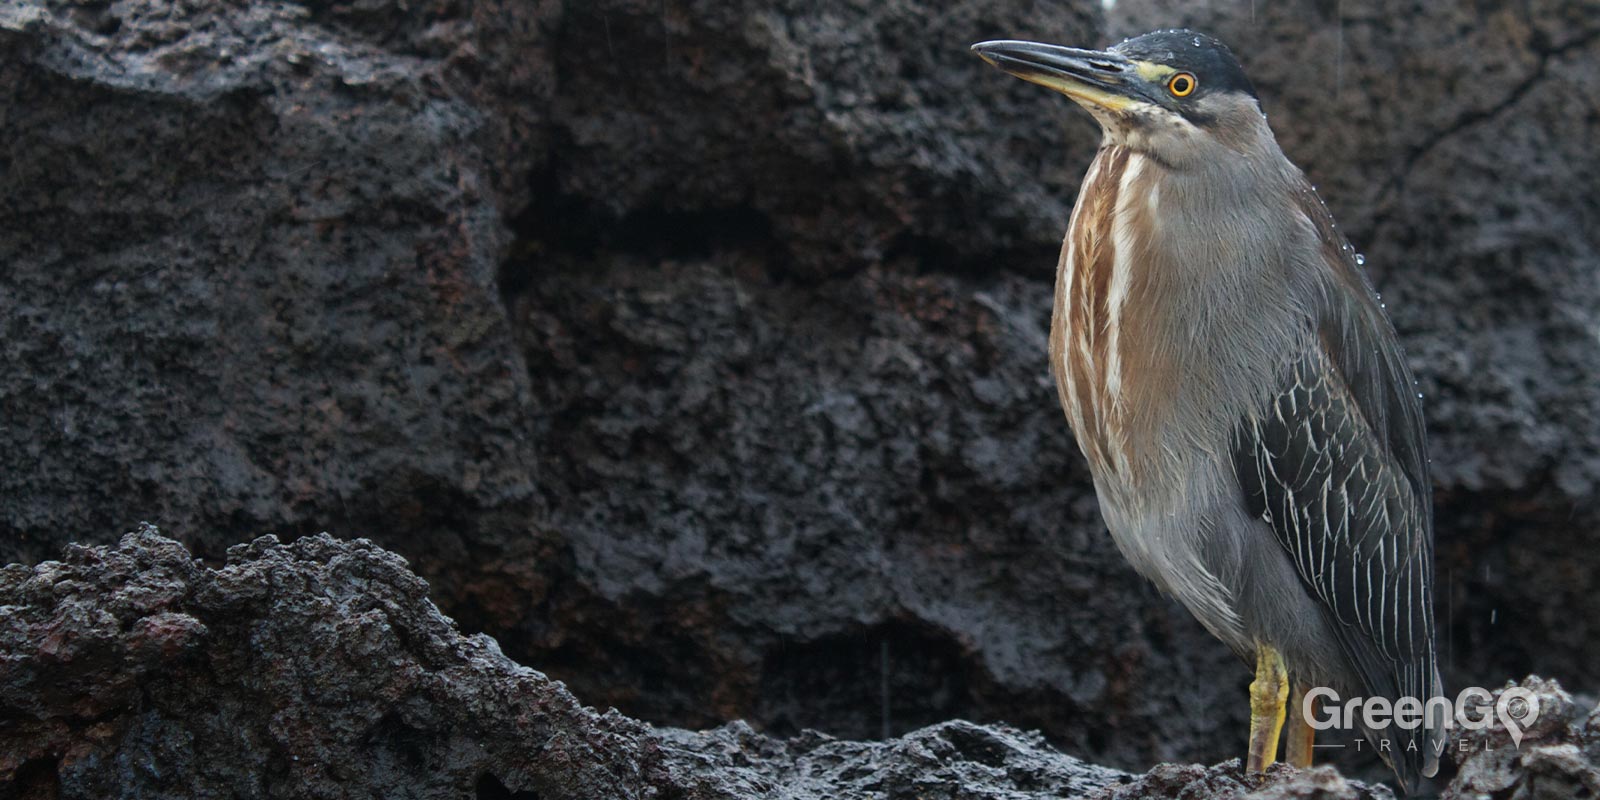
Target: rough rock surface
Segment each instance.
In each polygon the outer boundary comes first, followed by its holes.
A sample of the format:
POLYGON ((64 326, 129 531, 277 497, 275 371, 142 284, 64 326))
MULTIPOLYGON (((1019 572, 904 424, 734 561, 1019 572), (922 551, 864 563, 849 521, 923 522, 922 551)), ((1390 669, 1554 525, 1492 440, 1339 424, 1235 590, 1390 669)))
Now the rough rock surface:
MULTIPOLYGON (((489 636, 464 634, 427 599, 427 585, 401 559, 366 540, 341 541, 323 534, 283 544, 271 536, 231 548, 223 565, 207 566, 150 527, 107 547, 69 546, 62 560, 0 570, 0 797, 538 797, 550 800, 585 798, 969 798, 973 800, 1080 797, 1109 800, 1137 798, 1359 800, 1393 797, 1386 788, 1347 780, 1329 766, 1303 772, 1276 765, 1264 779, 1243 776, 1237 760, 1210 766, 1164 764, 1139 777, 1083 762, 1054 750, 1039 733, 953 720, 878 742, 845 741, 809 730, 786 740, 763 735, 740 721, 702 732, 652 726, 582 706, 562 684, 507 658, 489 636)), ((1463 733, 1452 752, 1463 764, 1442 798, 1577 798, 1600 789, 1600 712, 1586 712, 1554 682, 1531 678, 1518 685, 1532 691, 1541 712, 1516 747, 1502 724, 1463 733)))
POLYGON ((727 798, 781 795, 798 798, 856 797, 1004 798, 1076 796, 1118 778, 1120 773, 1080 762, 1047 746, 1039 735, 952 721, 888 743, 839 742, 814 733, 786 743, 769 739, 738 723, 705 733, 652 729, 612 711, 602 715, 580 705, 561 684, 506 658, 487 635, 462 636, 425 596, 427 587, 398 557, 362 540, 342 542, 320 534, 284 546, 271 536, 229 549, 226 564, 208 569, 177 544, 147 528, 110 547, 69 547, 64 560, 0 570, 0 780, 2 797, 352 797, 727 798))
POLYGON ((487 636, 463 637, 426 597, 427 584, 407 570, 404 560, 363 540, 343 543, 326 536, 304 537, 287 546, 268 536, 230 549, 225 564, 211 569, 195 561, 182 546, 147 529, 127 536, 115 547, 69 547, 62 561, 0 571, 0 720, 0 780, 19 797, 416 797, 509 796, 506 790, 544 797, 636 797, 671 780, 647 727, 612 713, 601 715, 580 706, 560 684, 506 659, 487 636))
MULTIPOLYGON (((1530 692, 1539 714, 1530 721, 1517 725, 1522 737, 1515 739, 1497 713, 1491 715, 1492 724, 1481 729, 1463 731, 1456 737, 1454 756, 1460 765, 1455 778, 1442 796, 1442 800, 1477 800, 1488 797, 1510 800, 1566 800, 1600 796, 1600 708, 1585 708, 1554 681, 1531 676, 1525 680, 1494 691, 1494 708, 1506 690, 1514 685, 1530 692)), ((1527 718, 1507 703, 1510 716, 1527 718)))
POLYGON ((143 519, 159 520, 210 558, 260 532, 307 533, 329 525, 382 529, 393 548, 431 555, 429 573, 455 594, 461 578, 526 545, 500 532, 524 527, 532 506, 527 379, 498 300, 496 270, 510 237, 502 216, 526 197, 530 157, 542 149, 533 111, 553 86, 539 25, 550 10, 540 3, 80 3, 51 1, 0 5, 0 220, 0 357, 3 361, 0 489, 4 560, 38 560, 69 540, 107 541, 143 519))
POLYGON ((1063 755, 1036 733, 948 721, 887 742, 850 742, 810 732, 783 742, 736 722, 705 732, 652 728, 611 711, 601 714, 580 705, 562 684, 507 658, 487 635, 464 636, 426 597, 427 586, 398 557, 364 540, 340 541, 323 534, 283 544, 271 536, 231 548, 224 564, 207 568, 178 544, 147 527, 108 547, 69 546, 63 560, 0 569, 0 776, 0 797, 458 797, 574 800, 593 798, 901 798, 995 800, 1074 797, 1162 797, 1211 798, 1379 798, 1325 768, 1306 774, 1276 769, 1262 787, 1239 776, 1237 761, 1211 768, 1165 766, 1140 779, 1063 755))
POLYGON ((1197 800, 1201 798, 1249 800, 1393 800, 1395 794, 1382 784, 1370 786, 1341 776, 1332 766, 1318 766, 1303 772, 1278 763, 1269 768, 1264 777, 1243 774, 1238 758, 1208 767, 1195 764, 1161 764, 1135 779, 1107 784, 1089 795, 1090 800, 1197 800))
POLYGON ((621 262, 605 272, 549 275, 518 306, 524 328, 541 334, 528 345, 539 403, 562 410, 539 433, 562 457, 542 473, 558 527, 573 536, 574 574, 598 596, 553 595, 550 615, 589 620, 598 636, 571 639, 570 625, 531 616, 529 638, 545 652, 530 656, 588 691, 653 720, 713 724, 720 718, 750 716, 777 733, 813 727, 852 737, 877 736, 959 716, 1044 727, 1075 752, 1104 753, 1114 745, 1118 765, 1231 750, 1239 737, 1225 727, 1244 708, 1235 659, 1134 575, 1108 546, 1047 382, 1034 365, 1043 357, 1044 325, 1028 280, 1013 276, 977 288, 943 276, 915 277, 880 269, 812 288, 774 289, 727 278, 741 266, 729 259, 670 264, 645 273, 621 262), (1221 679, 1162 682, 1187 670, 1221 679), (810 343, 803 358, 789 353, 794 338, 810 343), (651 688, 619 697, 619 686, 651 688))
POLYGON ((809 730, 786 741, 764 736, 740 721, 702 733, 667 727, 655 731, 675 777, 704 796, 749 798, 774 797, 831 800, 838 798, 918 798, 922 800, 1016 800, 1081 797, 1112 784, 1132 779, 1126 773, 1085 763, 1051 748, 1037 732, 1025 733, 1004 725, 984 726, 953 720, 913 731, 900 738, 868 742, 839 740, 809 730))
POLYGON ((149 3, 24 0, 0 6, 0 219, 0 373, 0 560, 40 561, 69 540, 110 542, 137 519, 153 519, 208 559, 259 533, 365 533, 412 560, 450 614, 573 685, 580 697, 658 722, 702 726, 744 717, 766 732, 877 736, 960 716, 1040 727, 1053 742, 1118 766, 1233 756, 1243 735, 1242 670, 1188 618, 1131 574, 1100 529, 1086 475, 1044 380, 1042 336, 1054 251, 1076 184, 1098 137, 1088 119, 1037 88, 999 75, 965 53, 968 42, 1000 35, 1098 43, 1117 33, 1192 20, 1239 44, 1287 149, 1312 175, 1369 260, 1427 391, 1439 484, 1442 641, 1455 686, 1538 670, 1595 688, 1600 594, 1593 591, 1600 452, 1596 137, 1597 17, 1574 6, 1433 4, 1400 13, 1362 3, 1258 4, 1255 12, 1120 0, 1108 29, 1097 4, 988 0, 960 4, 677 0, 149 3))

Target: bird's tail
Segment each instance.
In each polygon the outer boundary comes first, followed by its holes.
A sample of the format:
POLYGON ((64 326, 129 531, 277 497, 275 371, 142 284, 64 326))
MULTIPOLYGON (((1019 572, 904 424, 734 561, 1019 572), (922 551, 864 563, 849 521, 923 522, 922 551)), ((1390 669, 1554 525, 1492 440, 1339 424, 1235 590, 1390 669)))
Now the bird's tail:
MULTIPOLYGON (((1432 680, 1425 684, 1426 688, 1416 699, 1423 704, 1421 724, 1409 730, 1393 724, 1377 729, 1367 727, 1364 723, 1358 722, 1367 740, 1396 775, 1402 791, 1408 795, 1418 792, 1425 779, 1434 777, 1437 773, 1451 725, 1450 708, 1443 700, 1442 684, 1437 669, 1433 669, 1432 680)), ((1404 698, 1393 698, 1397 702, 1404 698)))

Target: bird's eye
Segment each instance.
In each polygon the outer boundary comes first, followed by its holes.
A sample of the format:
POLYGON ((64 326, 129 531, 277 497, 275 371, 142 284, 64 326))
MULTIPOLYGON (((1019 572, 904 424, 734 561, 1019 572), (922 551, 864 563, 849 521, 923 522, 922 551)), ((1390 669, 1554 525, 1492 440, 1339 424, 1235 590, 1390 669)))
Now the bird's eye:
POLYGON ((1182 98, 1191 95, 1197 87, 1197 79, 1191 74, 1184 71, 1171 77, 1168 82, 1167 87, 1169 91, 1173 96, 1182 98))

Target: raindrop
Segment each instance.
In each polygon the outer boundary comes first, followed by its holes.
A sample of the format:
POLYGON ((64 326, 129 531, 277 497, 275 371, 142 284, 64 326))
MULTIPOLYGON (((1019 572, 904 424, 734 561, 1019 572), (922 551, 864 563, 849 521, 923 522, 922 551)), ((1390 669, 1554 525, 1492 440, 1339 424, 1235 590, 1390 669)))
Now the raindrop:
POLYGON ((1365 259, 1362 254, 1357 253, 1355 256, 1355 261, 1358 266, 1365 265, 1365 259))
POLYGON ((1497 618, 1497 609, 1493 609, 1491 612, 1491 625, 1496 624, 1497 618))
POLYGON ((1202 43, 1200 38, 1197 36, 1193 38, 1193 46, 1197 47, 1201 47, 1202 43))

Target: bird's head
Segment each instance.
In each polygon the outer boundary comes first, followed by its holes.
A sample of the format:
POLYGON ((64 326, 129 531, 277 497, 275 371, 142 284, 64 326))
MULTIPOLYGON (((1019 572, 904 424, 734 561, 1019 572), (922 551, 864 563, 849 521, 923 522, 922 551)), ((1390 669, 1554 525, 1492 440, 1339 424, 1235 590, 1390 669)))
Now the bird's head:
POLYGON ((1130 39, 1101 52, 1026 41, 999 40, 977 43, 971 49, 991 64, 1015 76, 1065 94, 1094 115, 1111 141, 1149 153, 1174 166, 1207 155, 1212 146, 1221 145, 1239 150, 1254 144, 1266 128, 1255 90, 1230 50, 1221 41, 1204 34, 1182 29, 1152 32, 1130 39))

